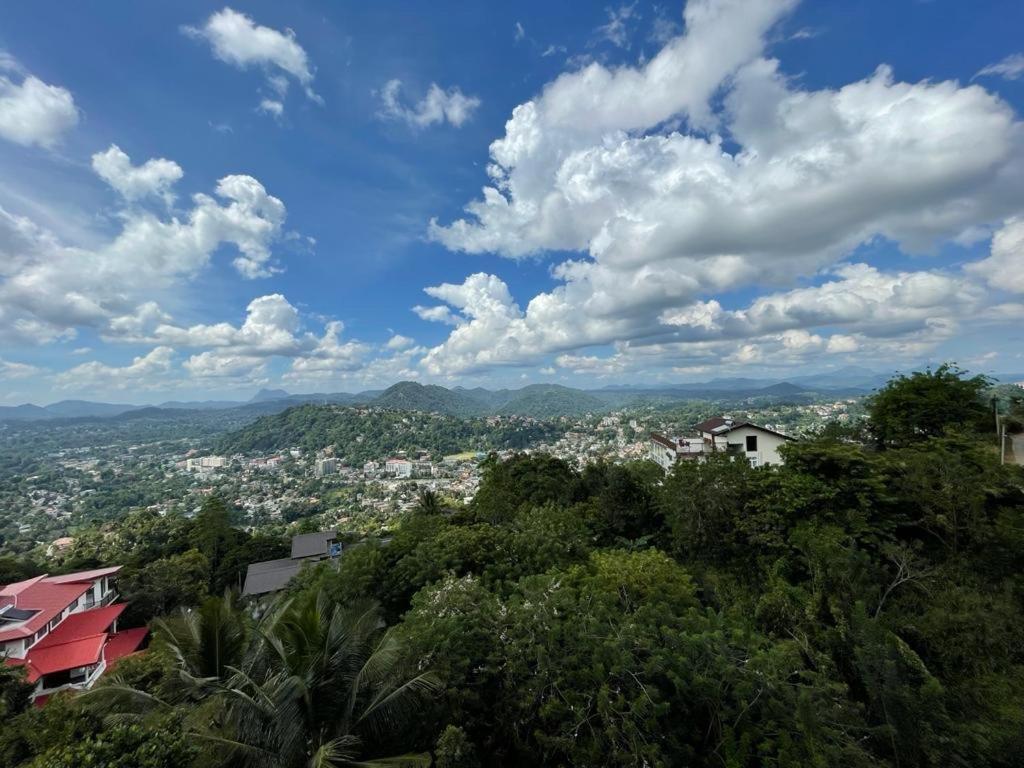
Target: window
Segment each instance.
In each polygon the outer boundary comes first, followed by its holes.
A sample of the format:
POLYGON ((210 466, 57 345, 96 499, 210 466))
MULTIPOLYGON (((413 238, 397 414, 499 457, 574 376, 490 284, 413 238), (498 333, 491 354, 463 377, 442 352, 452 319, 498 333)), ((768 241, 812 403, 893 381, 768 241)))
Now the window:
POLYGON ((746 452, 756 452, 758 449, 757 443, 758 439, 756 435, 749 435, 745 437, 746 445, 746 452))

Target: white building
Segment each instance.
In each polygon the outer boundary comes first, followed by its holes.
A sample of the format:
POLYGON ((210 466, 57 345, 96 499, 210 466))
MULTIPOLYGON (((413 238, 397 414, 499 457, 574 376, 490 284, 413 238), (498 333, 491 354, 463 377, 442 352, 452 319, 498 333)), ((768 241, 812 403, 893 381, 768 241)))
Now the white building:
POLYGON ((667 472, 680 460, 701 460, 711 453, 726 453, 743 457, 754 467, 765 465, 778 465, 784 463, 778 449, 788 441, 794 439, 777 431, 745 421, 737 422, 725 417, 715 417, 695 426, 695 437, 671 438, 655 433, 651 434, 648 446, 648 458, 658 464, 667 472))
POLYGON ((396 458, 390 458, 385 463, 385 470, 388 474, 392 474, 397 478, 407 478, 411 477, 413 469, 413 464, 406 459, 396 458))
POLYGON ((228 461, 224 456, 208 456, 199 458, 189 458, 186 463, 186 467, 188 471, 207 471, 222 468, 227 465, 228 461))
POLYGON ((337 472, 338 462, 336 458, 322 458, 315 461, 314 472, 316 477, 321 478, 327 475, 333 474, 337 472))
POLYGON ((745 421, 736 421, 727 417, 715 417, 695 426, 695 428, 706 444, 711 444, 714 450, 723 450, 743 456, 750 462, 751 466, 778 465, 783 463, 778 449, 792 438, 774 430, 745 421))

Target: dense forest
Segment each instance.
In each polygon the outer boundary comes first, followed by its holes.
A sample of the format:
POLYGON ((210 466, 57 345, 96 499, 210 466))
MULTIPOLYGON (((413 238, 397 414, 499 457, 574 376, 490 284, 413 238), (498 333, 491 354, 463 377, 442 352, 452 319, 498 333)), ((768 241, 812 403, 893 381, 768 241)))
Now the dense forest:
MULTIPOLYGON (((24 688, 10 669, 0 679, 0 764, 35 768, 217 766, 729 766, 1017 766, 1024 751, 1024 475, 1021 467, 1000 465, 986 380, 943 367, 894 380, 872 399, 864 428, 841 429, 785 447, 785 466, 755 469, 725 456, 679 465, 668 477, 650 463, 577 467, 544 455, 487 460, 479 493, 464 507, 426 493, 387 543, 368 542, 348 549, 338 563, 304 569, 283 595, 253 611, 230 590, 247 558, 271 557, 283 541, 255 539, 233 528, 230 510, 213 498, 194 521, 133 514, 121 534, 84 541, 68 567, 127 561, 124 592, 137 601, 136 620, 151 620, 155 638, 148 652, 126 660, 88 694, 56 696, 40 710, 26 705, 24 688)), ((348 439, 295 409, 321 441, 348 439)), ((0 561, 12 578, 33 564, 0 561)), ((304 443, 297 430, 286 441, 304 443)))
POLYGON ((219 446, 223 452, 263 452, 298 447, 304 450, 313 451, 333 446, 338 457, 352 464, 358 464, 402 451, 412 453, 421 451, 437 456, 464 452, 524 448, 535 442, 559 436, 565 428, 553 423, 519 419, 459 418, 441 414, 374 408, 362 408, 331 405, 302 405, 272 416, 266 416, 243 428, 224 437, 219 446))

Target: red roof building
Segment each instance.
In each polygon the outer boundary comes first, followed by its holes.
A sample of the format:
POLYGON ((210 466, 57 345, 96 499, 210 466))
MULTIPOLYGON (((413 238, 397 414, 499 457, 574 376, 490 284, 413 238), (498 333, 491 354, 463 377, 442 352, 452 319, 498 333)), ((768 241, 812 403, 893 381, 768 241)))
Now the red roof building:
POLYGON ((146 628, 117 631, 117 620, 127 605, 113 602, 118 598, 113 579, 121 567, 112 567, 57 576, 40 576, 0 588, 0 653, 8 665, 26 667, 27 681, 35 684, 34 699, 40 704, 56 691, 65 688, 87 689, 117 660, 140 649, 149 633, 146 628))

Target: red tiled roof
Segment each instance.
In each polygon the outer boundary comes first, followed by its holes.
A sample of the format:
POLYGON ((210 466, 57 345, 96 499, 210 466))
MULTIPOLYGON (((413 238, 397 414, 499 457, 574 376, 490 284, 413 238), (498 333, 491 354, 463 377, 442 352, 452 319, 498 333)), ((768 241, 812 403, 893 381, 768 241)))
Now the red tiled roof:
POLYGON ((65 643, 44 648, 33 647, 25 660, 10 659, 5 662, 11 665, 26 665, 28 673, 27 678, 29 683, 34 683, 42 676, 79 667, 87 666, 98 662, 108 637, 105 632, 91 636, 79 638, 65 643))
POLYGON ((17 594, 15 603, 19 608, 39 611, 34 616, 21 625, 0 631, 0 642, 19 639, 30 636, 45 626, 91 587, 90 583, 63 583, 55 584, 40 580, 22 589, 17 594))
POLYGON ((51 583, 58 584, 76 583, 95 580, 104 576, 111 575, 121 570, 122 566, 110 567, 79 572, 57 576, 48 576, 47 581, 51 583))
POLYGON ((18 626, 0 630, 0 643, 30 636, 45 626, 91 587, 92 581, 119 572, 121 565, 56 576, 45 575, 0 587, 0 605, 14 605, 21 609, 38 611, 28 621, 18 626))
POLYGON ((121 603, 71 614, 67 617, 51 632, 34 646, 33 650, 61 644, 80 638, 106 632, 128 605, 121 603))
POLYGON ((136 651, 145 639, 149 631, 147 627, 142 627, 120 631, 109 636, 109 640, 104 650, 104 655, 109 669, 116 661, 136 651))
POLYGON ((47 577, 45 574, 40 576, 34 577, 23 581, 10 584, 0 589, 0 596, 15 596, 47 577))

